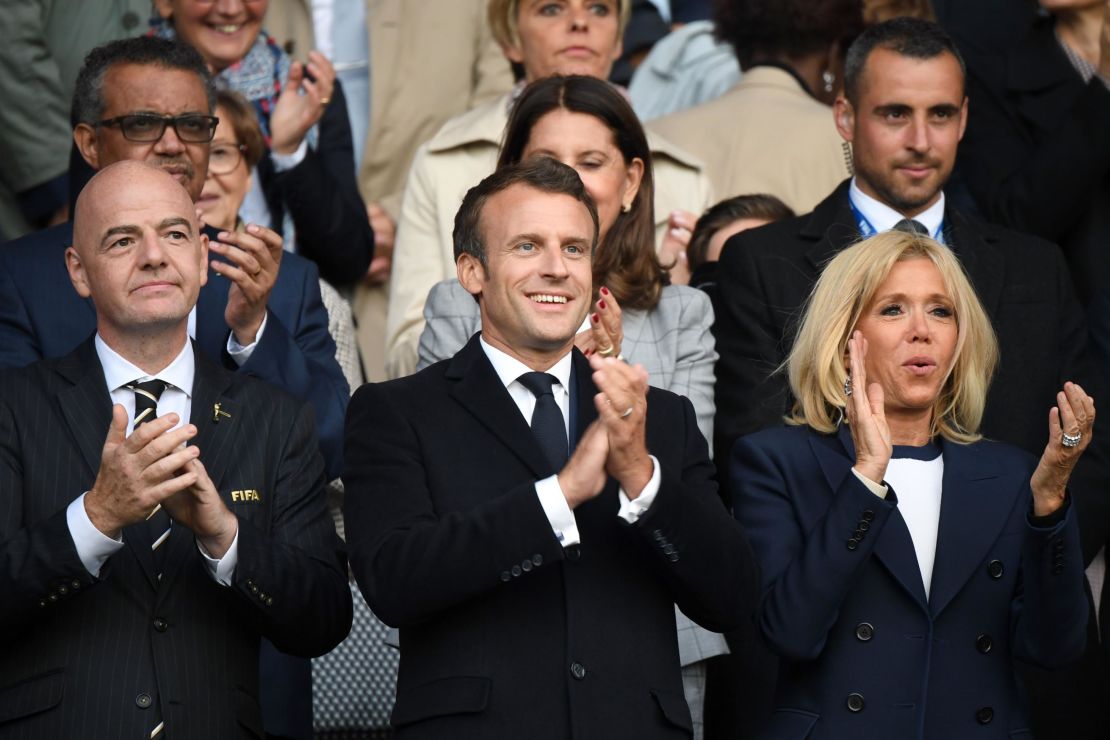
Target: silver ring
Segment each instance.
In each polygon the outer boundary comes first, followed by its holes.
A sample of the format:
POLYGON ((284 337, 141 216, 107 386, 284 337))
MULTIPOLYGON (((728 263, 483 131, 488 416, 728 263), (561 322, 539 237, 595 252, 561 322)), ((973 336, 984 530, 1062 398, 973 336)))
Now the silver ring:
POLYGON ((634 407, 628 407, 620 416, 621 420, 627 418, 633 413, 634 407))
POLYGON ((1081 431, 1074 435, 1070 435, 1065 432, 1062 435, 1061 441, 1063 446, 1067 448, 1074 448, 1079 446, 1083 435, 1081 431))
POLYGON ((849 397, 853 394, 852 380, 850 376, 844 380, 843 389, 845 396, 849 397))

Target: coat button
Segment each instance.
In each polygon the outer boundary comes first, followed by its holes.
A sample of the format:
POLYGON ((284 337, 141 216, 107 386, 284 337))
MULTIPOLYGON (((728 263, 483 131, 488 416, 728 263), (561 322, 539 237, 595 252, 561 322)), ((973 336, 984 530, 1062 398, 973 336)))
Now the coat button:
POLYGON ((573 662, 570 666, 571 675, 577 680, 583 680, 586 676, 587 672, 585 667, 581 664, 577 662, 573 662))
POLYGON ((510 570, 512 577, 519 577, 522 573, 522 568, 518 565, 513 565, 510 570))
POLYGON ((1004 571, 1003 564, 1000 560, 995 559, 988 562, 987 569, 988 573, 992 579, 1000 579, 1002 576, 1004 571))
POLYGON ((565 552, 566 558, 571 561, 578 561, 581 557, 581 549, 579 545, 573 545, 565 548, 565 552))
POLYGON ((531 560, 526 559, 520 563, 520 567, 522 571, 526 572, 530 572, 534 567, 531 560))
POLYGON ((993 720, 994 714, 992 707, 983 707, 976 711, 976 718, 977 722, 984 725, 988 724, 993 720))
POLYGON ((150 695, 146 693, 139 693, 135 698, 135 704, 140 708, 145 709, 150 707, 152 703, 152 699, 150 695))
POLYGON ((846 704, 850 712, 857 713, 863 710, 865 704, 863 695, 857 693, 852 693, 848 695, 846 704))
POLYGON ((79 588, 81 584, 78 580, 75 579, 71 581, 71 587, 75 590, 79 588))
POLYGON ((165 632, 168 628, 168 623, 160 618, 153 621, 153 626, 156 631, 161 632, 165 632))
POLYGON ((680 556, 676 553, 672 553, 667 556, 667 561, 674 563, 680 561, 680 556))
POLYGON ((531 559, 533 565, 537 566, 541 566, 543 562, 543 558, 541 554, 534 554, 531 559))
POLYGON ((500 580, 503 582, 507 582, 511 580, 511 574, 507 571, 502 571, 500 575, 500 580))
POLYGON ((862 519, 869 522, 874 520, 875 515, 872 510, 865 510, 862 515, 862 519))
POLYGON ((853 534, 853 539, 860 541, 864 538, 865 534, 862 529, 856 529, 853 534))
POLYGON ((989 635, 982 634, 978 636, 976 643, 976 647, 979 652, 983 654, 986 654, 990 652, 993 646, 992 640, 989 635))
POLYGON ((859 540, 852 538, 847 541, 847 548, 853 551, 857 549, 859 542, 859 540))
POLYGON ((273 597, 271 596, 266 596, 264 600, 266 606, 272 606, 273 602, 273 597))
POLYGON ((874 634, 874 627, 870 623, 864 622, 857 625, 855 632, 857 639, 865 642, 871 640, 874 634))
POLYGON ((859 531, 867 532, 871 526, 869 520, 861 520, 857 525, 859 531))
POLYGON ((668 555, 674 554, 676 552, 676 548, 671 544, 667 544, 662 548, 664 553, 668 555))
POLYGON ((68 594, 69 590, 68 586, 63 584, 59 586, 58 591, 59 595, 64 596, 68 594))

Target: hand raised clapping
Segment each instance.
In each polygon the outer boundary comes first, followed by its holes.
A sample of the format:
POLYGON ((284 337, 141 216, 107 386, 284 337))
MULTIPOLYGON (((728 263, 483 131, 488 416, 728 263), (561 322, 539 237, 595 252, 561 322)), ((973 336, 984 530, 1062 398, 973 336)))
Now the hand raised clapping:
POLYGON ((1062 505, 1066 494, 1067 483, 1078 459, 1091 442, 1095 414, 1094 400, 1076 383, 1067 382, 1057 396, 1057 404, 1050 409, 1048 424, 1048 442, 1030 481, 1034 499, 1034 513, 1038 516, 1044 516, 1052 513, 1062 505))

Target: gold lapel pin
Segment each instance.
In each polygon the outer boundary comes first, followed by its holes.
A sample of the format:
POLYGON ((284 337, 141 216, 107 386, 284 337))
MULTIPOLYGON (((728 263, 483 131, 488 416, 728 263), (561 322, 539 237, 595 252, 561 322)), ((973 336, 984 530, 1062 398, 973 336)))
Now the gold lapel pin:
POLYGON ((213 422, 217 424, 222 416, 229 419, 231 418, 231 414, 221 409, 221 403, 218 402, 214 404, 213 411, 213 422))

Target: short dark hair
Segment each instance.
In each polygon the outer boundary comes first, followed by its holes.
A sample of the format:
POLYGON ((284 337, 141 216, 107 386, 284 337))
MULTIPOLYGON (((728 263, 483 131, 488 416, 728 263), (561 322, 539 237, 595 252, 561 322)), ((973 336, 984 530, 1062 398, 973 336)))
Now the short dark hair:
POLYGON ((239 94, 231 90, 220 88, 216 94, 216 109, 222 108, 226 113, 224 120, 232 129, 238 142, 245 148, 244 157, 249 169, 257 165, 266 152, 266 143, 254 107, 239 94))
POLYGON ((705 262, 709 244, 716 232, 734 221, 745 219, 758 219, 774 222, 794 217, 795 213, 777 197, 767 194, 750 194, 732 197, 717 203, 705 211, 698 219, 687 247, 688 267, 692 271, 705 262))
POLYGON ((863 32, 850 46, 846 55, 844 74, 845 94, 850 103, 855 104, 858 99, 860 81, 867 61, 872 51, 877 48, 887 49, 905 57, 921 60, 931 60, 945 53, 951 54, 957 61, 961 70, 961 75, 966 85, 966 66, 964 60, 952 38, 937 23, 913 17, 898 17, 872 26, 863 32))
POLYGON ((210 113, 214 111, 216 104, 216 92, 212 77, 203 59, 197 51, 185 43, 151 36, 139 36, 110 42, 94 49, 88 53, 77 77, 71 111, 71 122, 74 126, 79 123, 93 124, 102 119, 104 112, 104 78, 108 70, 116 65, 127 64, 149 65, 171 70, 180 70, 195 73, 205 89, 210 113))
POLYGON ((841 42, 843 49, 863 28, 861 0, 714 0, 713 15, 718 39, 731 45, 743 69, 755 62, 787 56, 801 56, 825 50, 835 42, 841 42))
POLYGON ((582 203, 590 214, 594 230, 591 245, 591 256, 597 249, 599 224, 596 206, 575 170, 551 158, 541 157, 500 167, 467 192, 455 216, 453 235, 455 261, 463 254, 470 254, 478 259, 483 268, 488 267, 488 259, 480 223, 482 210, 490 197, 514 185, 521 184, 546 193, 567 195, 582 203))
POLYGON ((649 310, 656 305, 668 276, 657 255, 655 247, 654 192, 651 150, 643 128, 629 102, 611 83, 594 77, 557 75, 535 81, 526 87, 515 104, 506 127, 498 162, 501 166, 521 160, 537 122, 549 113, 560 109, 592 116, 607 128, 626 165, 638 157, 645 165, 640 185, 628 211, 621 211, 608 231, 592 264, 595 290, 605 285, 622 307, 649 310))

